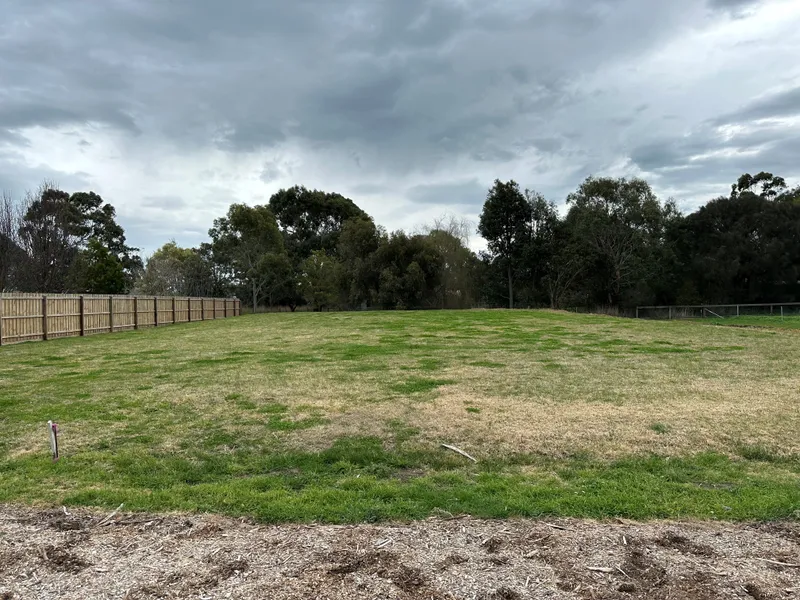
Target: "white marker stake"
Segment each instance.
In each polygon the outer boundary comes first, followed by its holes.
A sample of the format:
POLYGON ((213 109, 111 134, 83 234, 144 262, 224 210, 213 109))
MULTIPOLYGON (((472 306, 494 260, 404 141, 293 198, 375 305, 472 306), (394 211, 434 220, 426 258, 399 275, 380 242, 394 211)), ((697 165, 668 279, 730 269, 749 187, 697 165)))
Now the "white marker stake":
POLYGON ((58 428, 57 424, 51 421, 48 421, 48 428, 50 437, 50 441, 53 459, 55 461, 59 459, 58 442, 57 436, 58 432, 58 428))

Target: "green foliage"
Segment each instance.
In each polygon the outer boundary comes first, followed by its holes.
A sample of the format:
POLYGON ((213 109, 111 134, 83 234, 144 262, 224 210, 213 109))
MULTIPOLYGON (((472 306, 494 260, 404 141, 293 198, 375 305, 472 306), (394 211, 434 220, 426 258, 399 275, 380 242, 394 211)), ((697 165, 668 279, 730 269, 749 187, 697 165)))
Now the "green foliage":
POLYGON ((436 291, 440 283, 442 258, 428 236, 420 235, 409 236, 400 231, 383 238, 374 256, 374 265, 379 274, 378 287, 374 295, 378 305, 387 309, 404 309, 436 306, 436 291))
POLYGON ((494 186, 489 191, 480 216, 478 231, 484 238, 493 255, 503 261, 507 274, 509 308, 514 308, 513 291, 513 272, 523 252, 529 236, 528 224, 531 218, 531 206, 514 180, 505 183, 495 179, 494 186))
POLYGON ((17 236, 20 260, 24 263, 17 271, 18 276, 15 285, 19 290, 42 292, 78 292, 96 289, 119 289, 124 292, 130 288, 142 269, 142 262, 136 253, 138 249, 127 246, 123 229, 116 221, 115 208, 93 192, 77 192, 70 195, 46 182, 37 191, 26 198, 23 213, 19 218, 17 236), (123 283, 120 289, 116 282, 116 275, 110 275, 112 261, 106 257, 107 252, 122 266, 123 283), (93 264, 92 281, 86 280, 88 264, 93 264), (90 240, 94 240, 94 248, 88 248, 90 240), (99 247, 106 249, 102 257, 99 247))
POLYGON ((178 247, 174 240, 165 244, 153 253, 147 260, 144 272, 136 284, 136 293, 148 295, 169 296, 190 295, 189 290, 187 267, 195 256, 195 251, 191 249, 178 247))
POLYGON ((589 178, 566 199, 570 207, 566 221, 578 252, 584 262, 584 272, 590 275, 583 282, 583 292, 589 303, 615 305, 635 303, 643 298, 637 287, 645 288, 658 272, 658 265, 663 264, 662 243, 671 220, 679 216, 673 202, 661 204, 647 182, 641 179, 589 178))
POLYGON ((347 304, 351 307, 357 307, 370 302, 374 293, 378 286, 378 276, 374 263, 374 258, 382 240, 380 231, 371 219, 359 218, 353 218, 348 220, 343 224, 338 244, 337 251, 341 264, 339 285, 347 304))
POLYGON ((316 250, 301 264, 300 287, 305 300, 314 310, 320 310, 337 307, 338 299, 338 287, 340 264, 335 258, 328 255, 322 250, 316 250))
POLYGON ((791 302, 800 297, 800 245, 796 241, 800 236, 800 204, 773 201, 769 198, 777 193, 773 180, 761 181, 767 190, 760 195, 751 191, 754 179, 744 175, 730 197, 717 198, 686 217, 677 235, 680 261, 683 272, 705 303, 736 303, 791 302))
POLYGON ((215 261, 227 270, 232 283, 248 291, 253 307, 257 307, 264 292, 275 286, 286 284, 282 271, 275 266, 285 264, 285 251, 282 238, 275 217, 270 209, 265 206, 250 207, 243 204, 233 204, 229 209, 226 217, 215 219, 213 228, 208 232, 211 238, 215 261))
POLYGON ((300 261, 310 256, 315 251, 321 250, 332 254, 336 251, 340 233, 345 222, 350 219, 369 219, 368 215, 355 205, 353 201, 338 194, 308 189, 302 186, 280 190, 270 198, 269 207, 285 235, 286 247, 293 260, 300 261))
POLYGON ((90 238, 87 249, 80 254, 78 271, 82 279, 81 290, 91 294, 123 294, 126 290, 125 272, 121 261, 113 254, 97 238, 90 238))

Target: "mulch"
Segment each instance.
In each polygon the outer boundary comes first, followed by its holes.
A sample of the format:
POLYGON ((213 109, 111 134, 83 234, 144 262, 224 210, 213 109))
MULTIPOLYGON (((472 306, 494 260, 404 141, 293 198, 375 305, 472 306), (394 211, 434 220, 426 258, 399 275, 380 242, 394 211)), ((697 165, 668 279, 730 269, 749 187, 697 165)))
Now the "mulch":
POLYGON ((0 600, 21 599, 271 599, 519 600, 536 598, 589 600, 616 599, 696 600, 737 598, 763 600, 800 599, 800 523, 649 522, 572 520, 478 520, 467 517, 441 518, 402 524, 340 526, 324 525, 264 525, 211 515, 156 515, 120 512, 112 514, 80 509, 36 509, 0 505, 0 600))

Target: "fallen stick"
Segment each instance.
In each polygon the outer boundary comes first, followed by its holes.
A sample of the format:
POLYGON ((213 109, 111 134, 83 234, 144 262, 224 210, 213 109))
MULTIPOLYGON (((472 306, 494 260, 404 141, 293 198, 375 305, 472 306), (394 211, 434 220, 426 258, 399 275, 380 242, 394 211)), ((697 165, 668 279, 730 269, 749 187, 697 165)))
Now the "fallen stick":
POLYGON ((121 503, 116 509, 97 524, 97 526, 100 526, 104 524, 114 517, 123 507, 125 503, 121 503))
POLYGON ((470 455, 462 450, 454 446, 442 443, 441 447, 448 449, 455 452, 476 463, 479 461, 470 455))
POLYGON ((800 568, 800 564, 788 563, 767 559, 758 558, 755 560, 757 560, 771 564, 791 568, 800 568))
POLYGON ((545 522, 543 522, 543 524, 553 529, 568 531, 568 528, 563 526, 558 525, 545 522))
POLYGON ((609 574, 614 572, 614 569, 602 567, 587 567, 587 570, 594 572, 597 572, 609 574))

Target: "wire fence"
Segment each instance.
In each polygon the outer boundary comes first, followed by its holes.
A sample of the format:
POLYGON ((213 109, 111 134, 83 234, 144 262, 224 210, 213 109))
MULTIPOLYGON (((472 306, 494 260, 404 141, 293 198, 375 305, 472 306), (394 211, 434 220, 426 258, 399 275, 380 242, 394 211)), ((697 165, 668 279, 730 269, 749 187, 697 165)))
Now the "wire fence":
POLYGON ((667 320, 674 319, 721 319, 741 317, 775 317, 779 318, 800 317, 800 303, 795 302, 791 303, 726 304, 659 306, 640 306, 636 308, 635 318, 667 320))

